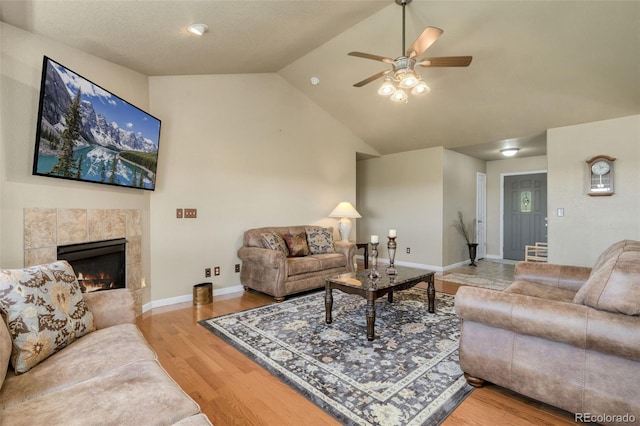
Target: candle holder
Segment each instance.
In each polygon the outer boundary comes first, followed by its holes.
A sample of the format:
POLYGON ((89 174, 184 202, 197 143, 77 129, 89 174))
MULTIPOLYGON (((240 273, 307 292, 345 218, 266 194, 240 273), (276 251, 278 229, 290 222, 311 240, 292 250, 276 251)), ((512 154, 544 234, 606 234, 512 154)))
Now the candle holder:
POLYGON ((396 275, 397 271, 395 267, 394 266, 394 261, 397 245, 396 240, 395 242, 396 237, 393 237, 389 236, 388 238, 389 240, 387 245, 389 256, 389 265, 386 269, 386 273, 389 275, 396 275))
POLYGON ((367 276, 371 279, 378 278, 380 277, 380 273, 377 270, 378 251, 377 248, 379 243, 371 243, 371 262, 372 266, 367 276))

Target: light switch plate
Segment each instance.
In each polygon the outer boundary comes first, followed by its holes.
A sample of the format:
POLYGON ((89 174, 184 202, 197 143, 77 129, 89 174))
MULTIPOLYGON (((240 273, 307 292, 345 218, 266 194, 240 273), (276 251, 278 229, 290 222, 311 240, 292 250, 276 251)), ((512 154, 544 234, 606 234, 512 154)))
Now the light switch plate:
POLYGON ((197 218, 197 209, 185 208, 184 211, 184 217, 187 218, 197 218))

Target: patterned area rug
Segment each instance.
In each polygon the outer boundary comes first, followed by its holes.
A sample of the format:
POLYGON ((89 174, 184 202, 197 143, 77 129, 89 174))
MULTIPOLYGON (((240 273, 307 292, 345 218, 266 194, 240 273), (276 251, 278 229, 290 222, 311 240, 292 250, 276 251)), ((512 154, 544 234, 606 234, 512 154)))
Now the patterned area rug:
POLYGON ((202 325, 247 355, 342 423, 348 425, 436 425, 441 423, 472 390, 462 376, 458 361, 459 319, 454 313, 452 296, 438 293, 436 297, 436 314, 427 313, 427 291, 418 287, 394 293, 394 302, 389 304, 385 296, 376 301, 375 341, 366 341, 365 298, 334 290, 333 324, 325 324, 324 291, 306 295, 275 304, 201 321, 202 325))
POLYGON ((447 274, 437 277, 437 279, 458 284, 468 285, 496 290, 503 290, 511 284, 511 281, 499 279, 488 279, 477 276, 458 273, 450 273, 452 274, 447 274))

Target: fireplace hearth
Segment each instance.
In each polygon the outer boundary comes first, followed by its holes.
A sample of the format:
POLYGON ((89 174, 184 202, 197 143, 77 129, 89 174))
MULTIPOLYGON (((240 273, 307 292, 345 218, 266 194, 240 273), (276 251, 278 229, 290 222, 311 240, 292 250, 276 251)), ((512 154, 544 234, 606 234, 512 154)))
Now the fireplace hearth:
POLYGON ((126 288, 126 238, 115 239, 60 246, 57 247, 57 259, 69 261, 74 270, 83 293, 121 288, 126 288))

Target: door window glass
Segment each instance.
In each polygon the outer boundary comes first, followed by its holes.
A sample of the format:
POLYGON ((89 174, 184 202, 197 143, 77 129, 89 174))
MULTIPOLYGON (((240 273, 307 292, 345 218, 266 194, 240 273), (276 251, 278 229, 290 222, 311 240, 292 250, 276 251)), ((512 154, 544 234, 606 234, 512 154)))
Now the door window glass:
POLYGON ((531 212, 532 197, 532 193, 529 191, 523 191, 522 193, 521 191, 520 204, 520 208, 521 212, 526 213, 531 212))

